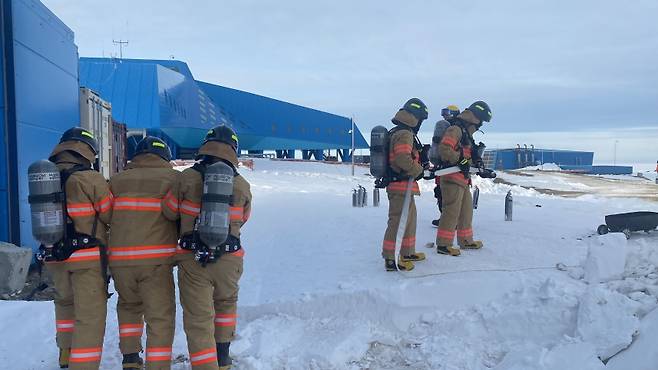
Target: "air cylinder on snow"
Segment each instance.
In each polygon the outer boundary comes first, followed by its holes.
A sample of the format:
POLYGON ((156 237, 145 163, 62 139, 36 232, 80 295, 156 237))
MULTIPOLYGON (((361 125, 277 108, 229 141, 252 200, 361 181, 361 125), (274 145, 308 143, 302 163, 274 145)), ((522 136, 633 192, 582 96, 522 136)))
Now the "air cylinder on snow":
POLYGON ((476 186, 472 197, 473 205, 473 209, 477 209, 478 207, 480 190, 478 189, 480 188, 476 186))
POLYGON ((380 195, 379 188, 376 188, 376 186, 373 190, 373 206, 375 207, 379 207, 380 201, 380 195))
POLYGON ((388 159, 386 155, 388 142, 388 131, 385 126, 378 125, 373 128, 371 132, 370 153, 370 172, 373 177, 378 178, 386 177, 388 164, 388 159))
POLYGON ((64 198, 62 193, 60 173, 56 165, 48 160, 40 160, 30 165, 28 169, 28 182, 29 196, 28 200, 30 204, 32 229, 32 233, 35 239, 46 247, 50 247, 61 240, 64 236, 65 231, 64 208, 64 198))
POLYGON ((512 221, 513 205, 513 200, 511 190, 509 190, 505 198, 505 221, 512 221))
POLYGON ((209 247, 216 248, 225 242, 228 236, 230 219, 230 206, 233 189, 234 171, 230 166, 222 162, 218 162, 207 167, 204 178, 203 195, 198 227, 198 231, 201 241, 209 247))

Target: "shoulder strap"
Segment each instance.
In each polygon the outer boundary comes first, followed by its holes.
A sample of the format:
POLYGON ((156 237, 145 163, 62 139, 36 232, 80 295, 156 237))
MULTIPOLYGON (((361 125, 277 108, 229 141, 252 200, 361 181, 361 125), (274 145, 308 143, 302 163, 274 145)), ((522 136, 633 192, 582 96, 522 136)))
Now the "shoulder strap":
MULTIPOLYGON (((208 164, 203 162, 196 162, 191 168, 195 170, 201 174, 202 178, 206 177, 205 176, 205 173, 208 166, 208 164)), ((218 159, 221 161, 225 163, 230 166, 233 170, 234 176, 235 177, 239 176, 239 174, 235 167, 229 161, 222 159, 218 159)))

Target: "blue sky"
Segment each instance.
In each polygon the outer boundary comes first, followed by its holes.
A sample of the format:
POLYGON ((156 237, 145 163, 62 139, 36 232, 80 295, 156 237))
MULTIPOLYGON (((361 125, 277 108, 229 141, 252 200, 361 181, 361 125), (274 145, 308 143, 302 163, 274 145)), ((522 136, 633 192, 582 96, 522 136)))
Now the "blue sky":
MULTIPOLYGON (((654 0, 616 1, 483 1, 338 1, 324 2, 302 1, 136 1, 117 0, 108 2, 48 0, 43 2, 74 30, 81 56, 107 56, 118 53, 111 39, 126 39, 131 42, 124 50, 124 58, 175 58, 188 62, 196 78, 348 116, 353 116, 366 135, 377 124, 387 124, 395 111, 408 97, 421 97, 430 108, 430 122, 437 120, 442 107, 453 102, 463 107, 480 98, 491 105, 494 118, 485 135, 496 146, 509 146, 518 143, 596 150, 598 161, 613 161, 613 143, 618 139, 618 163, 654 162, 658 157, 658 48, 658 2, 654 0)), ((431 122, 423 130, 431 132, 431 122)))

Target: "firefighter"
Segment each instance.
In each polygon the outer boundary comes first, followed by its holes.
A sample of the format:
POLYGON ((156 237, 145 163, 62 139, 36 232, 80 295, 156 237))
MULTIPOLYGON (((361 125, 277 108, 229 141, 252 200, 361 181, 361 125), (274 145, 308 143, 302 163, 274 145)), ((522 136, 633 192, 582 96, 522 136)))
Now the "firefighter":
POLYGON ((139 354, 142 350, 141 339, 144 325, 146 321, 146 369, 170 369, 174 334, 175 306, 175 292, 172 272, 178 237, 177 223, 163 215, 163 209, 178 213, 178 199, 172 195, 171 188, 176 184, 179 172, 172 168, 170 149, 164 141, 155 137, 147 136, 138 143, 134 156, 124 171, 113 176, 110 181, 110 189, 114 195, 113 216, 111 220, 110 253, 109 263, 118 294, 117 311, 119 327, 120 350, 123 355, 123 369, 143 369, 143 361, 139 354))
POLYGON ((422 178, 424 168, 421 162, 421 153, 423 147, 417 136, 418 131, 422 123, 428 116, 427 106, 419 99, 413 98, 406 102, 402 108, 398 111, 392 120, 395 127, 389 131, 389 161, 390 183, 386 188, 389 201, 388 221, 383 243, 382 255, 385 260, 385 267, 387 271, 395 271, 400 270, 409 271, 414 268, 413 262, 425 260, 425 254, 415 250, 416 221, 417 217, 414 196, 420 195, 419 185, 415 180, 412 185, 408 217, 401 245, 400 257, 396 264, 395 257, 396 239, 409 178, 417 179, 422 178))
POLYGON ((237 173, 238 161, 237 155, 238 145, 238 138, 234 131, 225 125, 214 128, 208 132, 197 154, 198 163, 182 172, 177 189, 178 198, 180 202, 180 227, 181 235, 178 262, 178 278, 185 330, 192 369, 196 370, 215 369, 229 369, 232 363, 229 353, 230 343, 234 337, 237 320, 238 283, 242 274, 244 250, 240 243, 241 228, 250 216, 252 196, 249 183, 237 173), (212 258, 208 259, 201 257, 201 250, 209 251, 208 247, 201 242, 195 226, 202 207, 205 168, 217 162, 222 162, 230 167, 234 172, 233 191, 230 202, 229 234, 226 242, 219 247, 210 251, 212 258))
POLYGON ((64 239, 55 245, 54 256, 42 257, 53 277, 56 293, 55 297, 56 341, 59 348, 59 368, 82 369, 98 369, 100 364, 106 320, 107 304, 107 287, 105 250, 107 243, 107 226, 110 222, 112 198, 107 182, 100 173, 92 168, 98 153, 97 143, 92 133, 81 128, 75 127, 64 132, 59 143, 52 151, 49 160, 55 163, 60 171, 66 207, 66 230, 64 239))
MULTIPOLYGON (((440 184, 440 178, 438 175, 435 179, 434 195, 437 200, 437 204, 439 211, 439 218, 432 220, 432 225, 436 226, 438 227, 441 211, 442 213, 442 200, 440 184)), ((444 120, 450 122, 455 119, 460 112, 459 106, 454 105, 449 105, 441 110, 441 114, 444 120)))
POLYGON ((463 249, 480 249, 483 245, 482 241, 473 240, 472 219, 473 214, 472 203, 472 196, 470 192, 471 181, 469 172, 472 158, 472 150, 475 146, 472 135, 482 126, 483 122, 489 122, 492 115, 489 107, 484 101, 476 101, 454 119, 452 126, 448 127, 439 145, 439 150, 442 162, 452 166, 458 165, 462 168, 462 172, 441 176, 440 183, 442 198, 442 214, 439 222, 436 243, 438 253, 454 256, 460 255, 460 248, 453 247, 453 241, 456 233, 459 246, 463 249))

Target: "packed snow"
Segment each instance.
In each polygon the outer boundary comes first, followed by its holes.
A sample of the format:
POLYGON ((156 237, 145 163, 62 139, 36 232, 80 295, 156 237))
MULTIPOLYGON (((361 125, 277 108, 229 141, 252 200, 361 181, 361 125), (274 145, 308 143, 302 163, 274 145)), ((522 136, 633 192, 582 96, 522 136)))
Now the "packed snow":
MULTIPOLYGON (((464 252, 459 258, 440 255, 424 245, 435 240, 436 229, 430 223, 438 214, 430 180, 421 183, 422 196, 416 199, 418 211, 417 249, 428 256, 409 273, 385 272, 380 253, 387 216, 386 192, 381 192, 381 207, 352 208, 351 192, 358 184, 368 187, 371 204, 373 180, 365 167, 357 167, 353 178, 348 165, 285 161, 255 160, 254 170, 240 170, 253 187, 253 215, 244 228, 245 268, 240 290, 238 336, 231 347, 236 369, 351 369, 533 370, 658 369, 657 325, 658 287, 658 234, 634 233, 628 241, 621 234, 594 235, 607 214, 641 210, 658 211, 657 202, 632 197, 612 198, 595 193, 574 198, 552 196, 513 184, 516 178, 505 176, 506 184, 475 178, 474 185, 480 188, 480 201, 474 217, 475 237, 484 241, 484 249, 464 252), (514 222, 504 222, 504 197, 510 190, 514 198, 514 222)), ((0 331, 6 338, 0 342, 0 363, 19 364, 21 369, 56 369, 57 351, 54 339, 53 302, 22 302, 0 301, 0 331)), ((102 368, 118 369, 121 359, 117 343, 116 294, 110 299, 102 368)), ((189 369, 181 310, 178 306, 173 369, 189 369)), ((569 185, 587 193, 589 186, 569 185)), ((567 178, 563 181, 577 184, 580 178, 567 178)), ((548 182, 556 177, 541 177, 548 182)), ((619 188, 631 183, 619 182, 619 188)))

